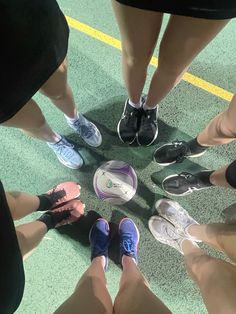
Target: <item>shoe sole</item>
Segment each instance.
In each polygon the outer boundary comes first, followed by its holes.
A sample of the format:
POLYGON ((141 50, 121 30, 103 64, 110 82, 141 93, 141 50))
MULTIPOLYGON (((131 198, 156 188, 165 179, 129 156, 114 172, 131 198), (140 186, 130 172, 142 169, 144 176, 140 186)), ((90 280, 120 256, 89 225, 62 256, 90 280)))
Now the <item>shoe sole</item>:
MULTIPOLYGON (((61 163, 65 166, 71 169, 75 169, 73 170, 81 168, 83 165, 83 159, 80 165, 78 166, 71 166, 66 163, 62 158, 59 157, 61 156, 57 156, 57 157, 60 162, 61 163)), ((82 160, 82 157, 81 158, 82 160)))
MULTIPOLYGON (((176 160, 172 162, 166 163, 161 163, 156 161, 155 156, 155 152, 158 150, 156 150, 153 155, 153 161, 155 161, 158 165, 163 166, 167 166, 172 164, 177 163, 176 160)), ((194 158, 202 156, 206 151, 204 151, 200 153, 187 156, 186 155, 186 159, 190 158, 194 158)), ((158 148, 159 149, 165 146, 166 144, 163 145, 158 148)))
MULTIPOLYGON (((178 175, 171 175, 167 177, 162 181, 162 187, 163 191, 164 191, 168 194, 174 196, 183 196, 191 194, 195 191, 198 191, 209 188, 210 187, 205 187, 198 189, 189 190, 181 194, 176 194, 169 192, 165 189, 163 185, 164 181, 170 178, 177 176, 178 175)), ((208 171, 207 169, 206 171, 208 171)), ((204 172, 203 170, 202 172, 204 172)))
MULTIPOLYGON (((135 223, 133 222, 134 225, 137 233, 138 235, 138 239, 137 246, 139 244, 140 236, 139 230, 138 229, 135 223)), ((118 229, 119 231, 119 235, 120 233, 120 226, 123 221, 129 219, 127 220, 131 220, 128 218, 124 218, 120 221, 118 229)))

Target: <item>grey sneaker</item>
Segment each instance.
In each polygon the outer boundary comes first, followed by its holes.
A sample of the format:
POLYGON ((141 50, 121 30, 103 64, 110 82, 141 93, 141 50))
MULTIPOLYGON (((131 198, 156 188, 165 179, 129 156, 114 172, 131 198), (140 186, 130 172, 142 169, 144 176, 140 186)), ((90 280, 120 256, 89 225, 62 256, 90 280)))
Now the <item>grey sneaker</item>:
POLYGON ((89 145, 93 147, 97 147, 101 145, 102 141, 102 137, 100 132, 96 126, 92 122, 87 119, 80 113, 79 114, 78 120, 77 120, 74 122, 73 123, 67 119, 66 119, 69 126, 74 130, 75 130, 78 135, 89 145))
POLYGON ((187 230, 189 226, 196 224, 198 225, 198 222, 197 222, 189 215, 187 211, 180 206, 181 205, 176 202, 168 199, 161 199, 156 202, 155 207, 159 215, 167 220, 172 224, 175 226, 177 232, 178 232, 189 239, 196 242, 202 242, 189 234, 187 230))
POLYGON ((74 145, 73 145, 67 141, 63 136, 60 141, 54 144, 48 143, 47 143, 49 147, 53 150, 57 157, 60 162, 67 167, 72 169, 76 169, 80 168, 83 164, 83 160, 80 154, 74 149, 74 145))
POLYGON ((156 239, 158 241, 162 243, 170 246, 174 248, 182 254, 183 254, 182 244, 184 240, 189 240, 188 238, 178 233, 175 227, 169 222, 163 218, 159 216, 152 216, 149 220, 148 224, 150 230, 152 234, 156 239))

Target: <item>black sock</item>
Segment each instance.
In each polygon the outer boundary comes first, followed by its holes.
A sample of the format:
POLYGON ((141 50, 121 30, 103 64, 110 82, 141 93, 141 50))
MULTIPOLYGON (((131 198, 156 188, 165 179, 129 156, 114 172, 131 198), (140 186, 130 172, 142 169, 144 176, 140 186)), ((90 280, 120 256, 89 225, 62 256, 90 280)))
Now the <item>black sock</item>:
POLYGON ((213 185, 210 181, 210 175, 216 170, 211 171, 213 170, 208 170, 210 171, 202 171, 196 174, 196 175, 200 180, 203 184, 203 185, 207 187, 208 186, 213 186, 213 185))
POLYGON ((194 139, 189 141, 188 143, 187 141, 188 146, 190 149, 191 153, 197 154, 201 154, 199 153, 206 151, 204 150, 208 149, 209 146, 204 146, 200 145, 197 141, 197 137, 195 138, 194 139))
POLYGON ((51 200, 49 196, 45 194, 41 194, 43 195, 38 195, 38 197, 40 201, 39 208, 38 207, 37 211, 45 211, 49 210, 52 206, 53 205, 51 200))
POLYGON ((48 211, 42 215, 42 216, 37 219, 37 221, 41 221, 42 222, 46 225, 48 230, 55 228, 56 225, 66 219, 70 217, 71 213, 70 209, 65 211, 59 212, 48 211))

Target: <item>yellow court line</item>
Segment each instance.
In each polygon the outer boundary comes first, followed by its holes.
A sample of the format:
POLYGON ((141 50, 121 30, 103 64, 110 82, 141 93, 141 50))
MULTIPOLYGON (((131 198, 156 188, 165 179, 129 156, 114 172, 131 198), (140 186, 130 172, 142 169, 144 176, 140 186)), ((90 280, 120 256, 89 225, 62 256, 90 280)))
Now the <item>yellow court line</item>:
MULTIPOLYGON (((117 49, 121 50, 121 42, 117 39, 94 28, 75 19, 67 16, 67 21, 70 26, 83 33, 98 40, 107 44, 117 49)), ((210 93, 227 101, 231 100, 234 94, 230 92, 205 80, 192 74, 187 72, 183 77, 183 80, 193 85, 210 93)), ((152 57, 150 64, 156 67, 158 63, 158 59, 156 57, 152 57)))

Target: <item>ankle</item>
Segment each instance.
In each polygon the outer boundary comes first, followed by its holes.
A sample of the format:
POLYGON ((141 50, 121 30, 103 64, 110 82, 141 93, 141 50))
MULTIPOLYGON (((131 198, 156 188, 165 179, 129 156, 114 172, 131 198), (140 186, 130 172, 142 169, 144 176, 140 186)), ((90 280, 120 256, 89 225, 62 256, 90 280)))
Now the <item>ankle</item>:
POLYGON ((136 102, 137 101, 132 101, 130 98, 128 101, 129 105, 134 108, 138 108, 137 109, 141 108, 142 104, 142 101, 140 97, 140 100, 136 102))
POLYGON ((187 142, 189 148, 192 154, 193 153, 200 153, 208 149, 210 147, 208 146, 202 146, 202 145, 198 143, 197 137, 187 142))
POLYGON ((198 173, 197 172, 197 176, 204 185, 205 186, 210 186, 214 185, 212 180, 211 179, 212 174, 216 171, 214 170, 205 170, 207 171, 202 171, 198 173))
POLYGON ((91 263, 94 264, 95 264, 102 267, 104 270, 106 265, 106 260, 105 256, 98 256, 94 258, 91 263))

